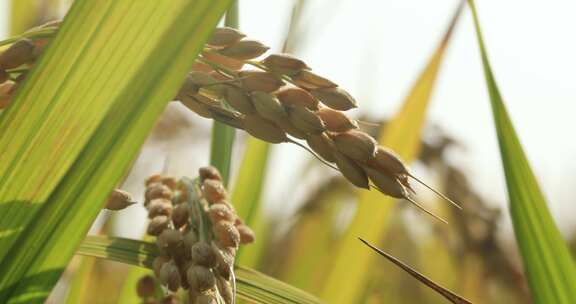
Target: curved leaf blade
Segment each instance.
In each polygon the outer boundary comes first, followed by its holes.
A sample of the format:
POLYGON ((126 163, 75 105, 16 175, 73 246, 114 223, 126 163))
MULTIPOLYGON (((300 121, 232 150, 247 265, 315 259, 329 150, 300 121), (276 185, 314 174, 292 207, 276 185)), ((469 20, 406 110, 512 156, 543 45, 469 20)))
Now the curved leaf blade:
POLYGON ((469 0, 469 4, 473 14, 477 38, 481 54, 486 83, 490 98, 508 192, 510 210, 515 234, 519 247, 528 281, 535 303, 576 303, 576 267, 571 257, 568 249, 547 207, 546 200, 527 159, 506 108, 489 62, 474 1, 469 0))
POLYGON ((208 36, 227 7, 229 0, 125 1, 97 1, 77 0, 74 4, 57 34, 18 92, 13 101, 0 118, 0 224, 0 268, 4 274, 0 277, 0 302, 42 303, 101 208, 101 204, 126 172, 160 113, 173 96, 208 36))
MULTIPOLYGON (((372 256, 362 248, 357 247, 357 236, 377 240, 381 240, 387 231, 390 217, 394 211, 394 199, 383 195, 376 191, 361 191, 357 212, 339 245, 333 268, 324 287, 323 299, 330 303, 352 303, 359 298, 368 279, 372 256), (355 263, 350 263, 351 259, 355 263)), ((379 139, 379 143, 393 149, 408 163, 414 160, 418 153, 421 133, 431 96, 444 54, 448 46, 452 32, 462 11, 462 2, 456 10, 447 30, 427 65, 419 77, 406 98, 401 109, 387 125, 385 130, 379 139)))
MULTIPOLYGON (((312 296, 287 284, 255 271, 239 266, 235 266, 235 272, 237 281, 238 295, 243 298, 254 302, 263 304, 274 303, 282 304, 289 303, 299 303, 306 304, 321 303, 319 300, 312 296)), ((147 268, 151 268, 153 259, 159 254, 157 246, 155 244, 137 240, 99 236, 87 236, 83 243, 79 247, 77 254, 105 259, 147 268)))

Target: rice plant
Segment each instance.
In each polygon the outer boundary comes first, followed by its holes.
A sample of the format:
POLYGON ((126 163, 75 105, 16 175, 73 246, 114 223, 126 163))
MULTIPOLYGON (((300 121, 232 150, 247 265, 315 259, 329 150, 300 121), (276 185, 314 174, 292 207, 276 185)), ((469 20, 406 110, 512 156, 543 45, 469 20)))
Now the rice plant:
MULTIPOLYGON (((548 208, 507 112, 489 60, 474 0, 462 1, 457 5, 435 50, 394 117, 379 121, 351 113, 362 108, 362 102, 328 75, 318 72, 295 52, 307 2, 295 2, 282 52, 240 30, 239 2, 228 0, 129 1, 99 1, 75 0, 60 19, 50 20, 64 1, 12 1, 11 36, 0 42, 0 303, 415 303, 449 301, 453 303, 501 302, 576 303, 576 267, 548 208), (506 179, 510 208, 522 266, 509 257, 509 251, 495 239, 500 211, 488 206, 462 170, 447 161, 446 150, 458 142, 446 131, 432 144, 423 135, 431 97, 455 28, 466 8, 472 12, 506 179), (170 158, 154 174, 142 174, 138 158, 157 132, 190 134, 190 129, 167 112, 177 103, 179 113, 212 125, 210 132, 193 133, 210 140, 210 156, 195 170, 176 177, 169 168, 170 158), (267 171, 276 169, 269 161, 270 150, 289 146, 301 149, 309 158, 308 168, 322 173, 311 177, 315 186, 286 222, 263 211, 263 193, 268 187, 267 171), (114 225, 146 222, 141 238, 118 237, 114 225), (402 216, 407 207, 430 232, 427 238, 410 237, 411 223, 402 216), (437 173, 440 186, 434 186, 410 166, 414 161, 437 173), (438 202, 432 207, 423 201, 426 192, 438 202), (244 146, 244 158, 236 157, 234 150, 244 146), (141 210, 140 216, 126 217, 128 211, 141 210), (135 182, 141 194, 127 190, 135 182)), ((291 195, 311 174, 307 170, 296 183, 282 185, 291 195)))

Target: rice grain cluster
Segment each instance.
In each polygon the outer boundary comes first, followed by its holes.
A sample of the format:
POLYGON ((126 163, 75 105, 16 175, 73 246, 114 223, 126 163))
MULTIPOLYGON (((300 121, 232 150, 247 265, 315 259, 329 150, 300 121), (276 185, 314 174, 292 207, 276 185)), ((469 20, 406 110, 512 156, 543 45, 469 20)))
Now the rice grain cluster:
POLYGON ((172 177, 157 175, 150 176, 145 182, 146 188, 144 205, 148 211, 149 223, 146 233, 155 237, 160 254, 153 262, 155 278, 144 277, 138 282, 137 291, 145 303, 163 303, 168 300, 172 303, 182 303, 176 294, 181 288, 188 292, 189 303, 234 303, 235 293, 234 264, 236 252, 240 245, 254 242, 254 234, 250 228, 243 223, 228 200, 228 194, 222 183, 219 172, 214 167, 204 167, 199 170, 199 178, 192 180, 185 178, 178 180, 172 177), (167 292, 162 298, 156 298, 154 282, 158 282, 167 292))
POLYGON ((357 102, 350 94, 330 80, 313 72, 305 62, 289 54, 272 54, 256 61, 268 48, 261 43, 247 39, 245 34, 231 28, 218 28, 197 61, 175 98, 199 115, 216 120, 247 132, 253 136, 270 143, 293 142, 297 139, 306 141, 312 152, 326 162, 334 164, 347 180, 357 187, 367 189, 372 187, 389 196, 406 199, 428 212, 408 195, 413 191, 408 179, 411 175, 402 161, 389 149, 378 145, 375 139, 359 129, 358 122, 346 115, 345 111, 357 108, 357 102))
MULTIPOLYGON (((405 165, 393 151, 378 144, 371 136, 359 129, 358 122, 346 115, 345 111, 357 108, 357 102, 351 95, 332 81, 316 73, 303 61, 289 54, 271 54, 257 61, 269 48, 261 42, 247 38, 244 34, 233 28, 216 28, 174 98, 200 116, 212 119, 246 131, 253 136, 270 143, 280 143, 289 142, 301 145, 296 139, 305 141, 316 156, 340 171, 348 181, 357 187, 367 189, 371 187, 387 195, 408 200, 424 211, 435 216, 409 196, 415 193, 409 182, 409 177, 424 185, 451 203, 456 204, 409 173, 405 165)), ((7 104, 17 84, 25 77, 27 71, 23 71, 11 82, 11 68, 32 64, 48 41, 44 38, 35 41, 22 39, 13 44, 0 55, 0 80, 6 81, 0 86, 0 104, 7 104)), ((151 209, 160 216, 169 211, 157 204, 151 209)), ((168 219, 154 217, 154 225, 160 229, 168 219)))

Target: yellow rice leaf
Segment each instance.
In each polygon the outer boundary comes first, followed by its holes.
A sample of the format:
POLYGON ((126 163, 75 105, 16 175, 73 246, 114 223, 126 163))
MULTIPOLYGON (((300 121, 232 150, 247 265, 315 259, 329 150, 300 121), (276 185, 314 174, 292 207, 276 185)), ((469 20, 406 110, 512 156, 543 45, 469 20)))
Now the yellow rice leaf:
MULTIPOLYGON (((368 279, 371 266, 375 257, 358 244, 357 237, 362 237, 368 240, 381 240, 386 233, 389 219, 393 214, 394 200, 376 191, 361 191, 357 212, 350 226, 346 232, 336 251, 335 262, 328 277, 321 297, 329 303, 354 303, 361 295, 368 279)), ((426 113, 435 82, 443 57, 459 15, 462 9, 460 4, 444 36, 421 75, 406 98, 401 109, 392 119, 379 139, 379 143, 393 149, 408 163, 414 160, 419 151, 420 135, 425 121, 426 113)))

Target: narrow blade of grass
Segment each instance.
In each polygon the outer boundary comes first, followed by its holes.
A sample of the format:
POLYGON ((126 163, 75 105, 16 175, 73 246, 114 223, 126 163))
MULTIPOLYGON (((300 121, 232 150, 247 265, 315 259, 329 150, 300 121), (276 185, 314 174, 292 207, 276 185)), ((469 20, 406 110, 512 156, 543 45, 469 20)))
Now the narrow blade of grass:
POLYGON ((230 175, 232 151, 235 138, 235 129, 225 124, 213 121, 212 134, 210 164, 218 169, 222 177, 224 185, 228 185, 230 175))
MULTIPOLYGON (((230 178, 231 162, 232 155, 235 138, 235 129, 225 124, 215 121, 213 123, 212 132, 210 164, 219 170, 223 180, 224 185, 227 186, 230 178)), ((233 0, 225 16, 225 26, 235 28, 239 28, 239 23, 238 0, 233 0)))
MULTIPOLYGON (((284 304, 285 303, 321 303, 315 297, 289 285, 260 273, 240 266, 236 266, 235 271, 239 296, 252 302, 265 304, 272 303, 284 304)), ((151 268, 153 259, 160 254, 155 244, 142 241, 119 238, 96 236, 88 236, 80 246, 77 253, 81 255, 101 258, 147 268, 151 268)))
POLYGON ((239 172, 235 183, 232 197, 232 201, 235 205, 238 216, 243 219, 249 225, 253 224, 256 214, 258 213, 260 196, 265 179, 269 152, 270 148, 269 144, 253 137, 248 138, 239 172))
POLYGON ((488 90, 490 98, 504 172, 508 191, 510 210, 515 234, 523 261, 524 268, 533 297, 535 303, 576 303, 576 267, 571 257, 568 249, 547 207, 546 201, 527 159, 509 116, 492 71, 483 39, 477 12, 474 1, 468 1, 472 11, 488 90))
POLYGON ((379 254, 412 276, 419 281, 438 293, 451 302, 457 304, 467 303, 471 303, 471 302, 443 287, 433 281, 396 258, 389 254, 379 249, 361 238, 359 238, 360 241, 379 254))
POLYGON ((137 1, 98 1, 76 0, 56 36, 0 119, 0 224, 0 302, 42 302, 58 278, 99 211, 105 199, 126 172, 160 113, 175 94, 190 66, 229 3, 225 0, 137 1))
POLYGON ((270 148, 270 144, 250 136, 247 141, 241 166, 233 189, 232 200, 240 218, 243 218, 247 225, 253 229, 258 238, 256 243, 241 249, 238 253, 238 261, 247 266, 255 268, 260 256, 263 252, 262 247, 264 244, 265 224, 260 217, 261 213, 261 205, 260 201, 266 175, 266 171, 270 148))
MULTIPOLYGON (((357 245, 357 235, 376 240, 381 240, 386 233, 389 219, 393 212, 393 199, 385 196, 376 191, 361 191, 357 212, 338 247, 334 264, 328 277, 323 292, 323 299, 330 303, 352 303, 359 298, 368 279, 372 256, 357 245)), ((424 124, 428 106, 438 72, 446 49, 449 43, 452 32, 463 8, 460 3, 442 40, 404 102, 402 108, 389 123, 379 139, 379 143, 393 149, 407 162, 411 162, 417 155, 419 148, 421 131, 424 124)))

